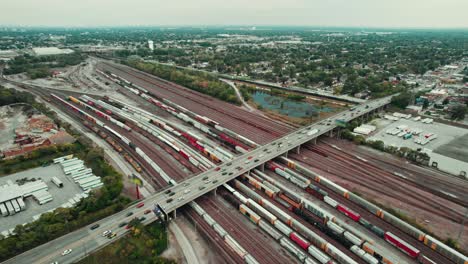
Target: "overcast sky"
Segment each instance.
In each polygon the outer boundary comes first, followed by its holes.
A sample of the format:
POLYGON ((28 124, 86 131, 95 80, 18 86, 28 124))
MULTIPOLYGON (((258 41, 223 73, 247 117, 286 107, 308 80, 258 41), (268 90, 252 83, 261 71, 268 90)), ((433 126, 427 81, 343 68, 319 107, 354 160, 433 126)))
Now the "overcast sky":
POLYGON ((66 26, 92 26, 161 25, 281 25, 326 26, 379 27, 417 27, 442 28, 447 27, 468 28, 468 0, 0 0, 0 25, 66 26))

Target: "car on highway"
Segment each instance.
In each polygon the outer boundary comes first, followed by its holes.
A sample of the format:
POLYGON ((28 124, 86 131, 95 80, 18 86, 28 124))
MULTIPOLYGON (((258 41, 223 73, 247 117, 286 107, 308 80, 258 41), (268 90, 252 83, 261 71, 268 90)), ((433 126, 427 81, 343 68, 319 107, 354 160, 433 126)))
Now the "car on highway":
POLYGON ((137 204, 136 208, 140 208, 144 206, 144 203, 142 202, 138 204, 137 204))
POLYGON ((138 219, 140 222, 141 222, 147 219, 145 218, 147 217, 142 216, 138 219))
POLYGON ((149 214, 151 211, 151 209, 148 209, 144 211, 144 214, 149 214))
POLYGON ((219 181, 217 180, 215 180, 211 183, 215 184, 219 181))
POLYGON ((255 159, 254 161, 255 163, 259 161, 259 159, 255 159))
POLYGON ((218 171, 222 168, 218 167, 214 169, 214 171, 218 171))
POLYGON ((171 198, 167 200, 166 199, 166 203, 170 203, 174 200, 171 198))
POLYGON ((190 189, 186 189, 184 192, 184 194, 188 194, 191 190, 190 189))
POLYGON ((232 164, 232 162, 230 162, 225 165, 227 166, 231 166, 232 164))
POLYGON ((208 178, 208 176, 205 176, 205 178, 204 176, 202 180, 207 180, 208 178))
POLYGON ((116 236, 116 233, 112 233, 107 236, 110 240, 111 239, 116 236))
POLYGON ((223 176, 227 174, 227 172, 223 172, 222 174, 223 176))
POLYGON ((168 195, 171 196, 175 195, 175 192, 172 192, 168 195))
POLYGON ((89 228, 92 230, 97 229, 100 225, 99 224, 95 224, 89 228))
POLYGON ((117 226, 122 227, 127 225, 127 222, 123 222, 121 223, 117 226))
POLYGON ((103 237, 107 236, 113 232, 111 230, 107 230, 103 232, 102 235, 103 237))
POLYGON ((133 215, 133 212, 130 212, 125 215, 128 217, 130 216, 133 215))
POLYGON ((62 256, 64 256, 70 254, 72 251, 72 249, 67 249, 62 252, 62 256))
POLYGON ((183 186, 186 187, 190 185, 189 181, 188 183, 187 181, 186 184, 185 182, 183 186))
POLYGON ((180 197, 176 200, 180 201, 184 200, 184 199, 183 195, 182 197, 180 197))
POLYGON ((200 186, 199 189, 200 190, 202 190, 206 188, 204 186, 200 186))
POLYGON ((170 194, 171 192, 171 190, 167 190, 166 192, 165 190, 165 194, 170 194))
POLYGON ((205 180, 204 183, 207 184, 211 182, 211 180, 205 180))

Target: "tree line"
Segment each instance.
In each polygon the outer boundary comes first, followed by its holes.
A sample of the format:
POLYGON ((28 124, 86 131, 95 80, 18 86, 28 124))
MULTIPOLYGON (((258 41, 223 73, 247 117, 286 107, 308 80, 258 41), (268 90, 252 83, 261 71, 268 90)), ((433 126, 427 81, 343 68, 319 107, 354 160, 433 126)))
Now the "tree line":
POLYGON ((128 59, 130 60, 123 61, 128 65, 138 69, 175 83, 188 88, 214 97, 227 102, 240 105, 240 102, 236 95, 234 90, 227 84, 218 80, 216 77, 206 73, 198 71, 193 71, 185 69, 181 69, 171 66, 146 62, 136 59, 128 59))

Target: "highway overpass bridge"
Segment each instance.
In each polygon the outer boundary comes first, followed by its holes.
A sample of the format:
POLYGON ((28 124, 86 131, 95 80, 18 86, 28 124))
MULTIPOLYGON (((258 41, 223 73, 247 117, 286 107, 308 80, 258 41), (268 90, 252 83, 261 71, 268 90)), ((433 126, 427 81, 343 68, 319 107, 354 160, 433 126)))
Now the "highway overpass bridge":
MULTIPOLYGON (((221 165, 178 183, 146 198, 142 201, 145 206, 138 208, 135 204, 120 212, 99 221, 100 227, 94 230, 89 230, 92 224, 28 251, 3 263, 50 263, 56 261, 63 263, 72 263, 84 257, 91 252, 97 250, 114 241, 102 236, 101 233, 106 230, 112 230, 117 233, 117 238, 121 237, 127 232, 120 223, 127 222, 136 217, 142 217, 146 209, 154 209, 157 204, 163 215, 167 216, 173 213, 175 218, 176 209, 207 193, 217 189, 221 185, 257 167, 263 167, 266 162, 282 155, 286 155, 290 151, 299 151, 302 144, 313 141, 318 137, 325 134, 332 135, 339 130, 339 123, 345 123, 355 119, 364 117, 373 112, 382 110, 391 100, 391 96, 366 102, 351 109, 337 114, 327 119, 299 129, 269 143, 258 147, 249 152, 221 165), (66 256, 61 256, 62 251, 72 247, 72 252, 66 256), (130 217, 129 212, 133 213, 130 217)), ((142 223, 146 225, 158 219, 153 216, 145 219, 142 223)))

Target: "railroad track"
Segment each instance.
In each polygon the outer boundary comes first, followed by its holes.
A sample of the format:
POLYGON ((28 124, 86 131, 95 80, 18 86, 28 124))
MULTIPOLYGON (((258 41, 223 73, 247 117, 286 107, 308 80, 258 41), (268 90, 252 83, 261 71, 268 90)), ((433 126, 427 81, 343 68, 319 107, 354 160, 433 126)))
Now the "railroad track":
POLYGON ((375 174, 371 176, 369 171, 363 171, 363 168, 356 168, 354 164, 350 164, 346 159, 334 159, 324 158, 314 152, 305 150, 301 154, 313 159, 303 160, 300 155, 294 154, 290 156, 293 157, 297 160, 307 164, 310 166, 343 178, 357 185, 370 189, 383 196, 389 197, 421 209, 444 218, 455 222, 460 220, 458 212, 446 208, 441 204, 428 197, 424 197, 422 198, 410 190, 406 190, 401 186, 401 182, 396 184, 391 184, 391 178, 379 179, 379 177, 385 178, 386 176, 379 172, 375 172, 375 174), (427 199, 433 202, 435 206, 429 206, 427 203, 427 199))
MULTIPOLYGON (((386 231, 389 231, 405 241, 409 243, 416 248, 421 251, 421 253, 437 263, 454 263, 448 259, 444 256, 428 247, 421 242, 417 240, 417 239, 382 219, 373 214, 364 208, 349 200, 331 190, 319 183, 315 182, 313 183, 319 186, 324 190, 328 192, 328 195, 339 203, 344 205, 354 211, 358 213, 363 217, 374 225, 381 228, 386 231)), ((299 164, 304 164, 303 160, 298 160, 299 164)), ((312 168, 316 166, 305 165, 305 167, 312 168)), ((325 177, 328 175, 324 175, 325 177)))
MULTIPOLYGON (((251 113, 215 99, 207 97, 189 89, 179 86, 153 76, 148 76, 147 74, 138 72, 130 68, 125 70, 106 63, 105 65, 110 68, 117 71, 121 74, 125 74, 145 83, 144 87, 149 85, 159 87, 155 94, 162 94, 164 98, 171 100, 178 100, 180 104, 180 97, 184 98, 188 101, 184 101, 183 105, 192 108, 196 108, 195 112, 202 115, 206 115, 222 122, 227 122, 226 117, 229 117, 233 123, 239 125, 243 124, 252 127, 263 135, 267 134, 267 141, 286 133, 291 130, 285 126, 251 113)), ((257 133, 249 133, 250 138, 258 138, 257 133)))
MULTIPOLYGON (((433 197, 434 194, 439 195, 439 193, 431 189, 425 188, 411 181, 402 178, 387 171, 377 167, 367 162, 357 159, 354 155, 338 150, 327 145, 320 144, 313 146, 323 151, 332 154, 330 157, 340 162, 343 169, 348 168, 352 168, 353 171, 364 177, 370 173, 375 173, 374 177, 368 177, 374 182, 379 183, 392 191, 391 194, 395 198, 404 199, 405 202, 409 204, 414 203, 413 201, 419 201, 421 205, 427 208, 427 211, 430 211, 443 217, 448 215, 453 221, 460 222, 463 217, 463 212, 456 211, 449 207, 447 207, 447 201, 440 197, 433 197), (406 184, 422 191, 422 193, 415 193, 401 183, 405 182, 406 184), (429 200, 435 206, 437 210, 435 210, 431 207, 426 207, 429 200), (407 197, 411 197, 413 199, 407 199, 407 197), (404 195, 398 195, 399 192, 404 195), (346 168, 343 164, 347 164, 346 168), (442 215, 441 212, 445 212, 442 215)), ((465 205, 457 203, 462 206, 465 205)))

